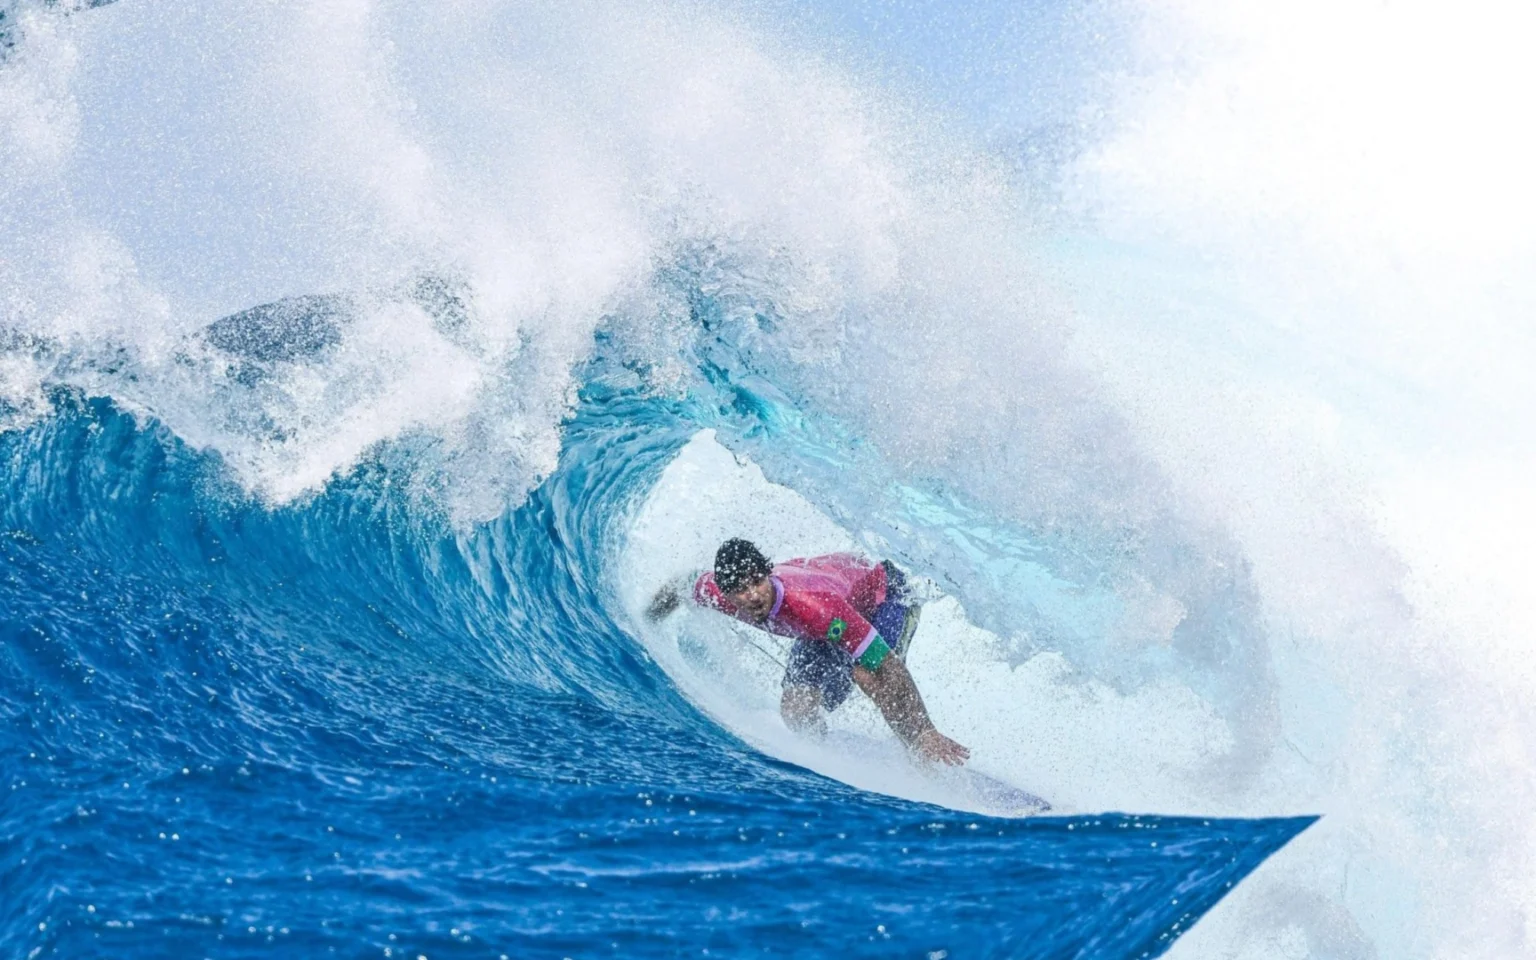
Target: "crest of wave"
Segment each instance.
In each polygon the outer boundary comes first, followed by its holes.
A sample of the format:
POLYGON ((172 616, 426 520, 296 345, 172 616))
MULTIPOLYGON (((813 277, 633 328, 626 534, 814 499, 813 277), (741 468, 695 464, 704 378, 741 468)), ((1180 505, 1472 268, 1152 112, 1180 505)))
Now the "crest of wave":
POLYGON ((315 489, 385 439, 427 437, 462 517, 496 514, 551 470, 573 394, 572 369, 591 352, 595 327, 612 323, 637 349, 672 365, 692 334, 678 299, 656 282, 657 272, 700 249, 786 319, 767 348, 831 404, 874 413, 922 393, 932 402, 889 446, 910 459, 944 459, 973 444, 973 423, 1020 418, 1021 403, 1060 396, 1059 338, 1019 250, 1021 221, 999 173, 891 98, 699 6, 465 2, 427 9, 402 3, 321 0, 289 3, 118 4, 72 16, 25 6, 0 81, 6 167, 0 301, 12 344, 4 381, 13 418, 42 410, 41 383, 74 382, 158 417, 186 440, 217 451, 247 488, 278 502, 315 489), (288 371, 260 397, 223 392, 227 359, 200 349, 189 335, 216 318, 283 296, 349 293, 362 307, 337 349, 288 371), (392 289, 422 274, 448 277, 468 291, 467 322, 447 331, 392 289), (1010 379, 1021 366, 1035 374, 1008 391, 971 389, 977 381, 1010 379))

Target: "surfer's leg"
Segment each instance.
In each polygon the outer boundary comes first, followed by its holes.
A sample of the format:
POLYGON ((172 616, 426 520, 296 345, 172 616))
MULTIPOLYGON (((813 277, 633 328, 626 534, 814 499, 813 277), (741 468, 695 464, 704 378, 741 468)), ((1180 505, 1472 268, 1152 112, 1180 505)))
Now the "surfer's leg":
POLYGON ((820 691, 822 707, 829 712, 836 709, 847 698, 852 688, 851 670, 853 661, 842 648, 826 642, 814 640, 799 640, 792 646, 783 682, 785 689, 796 686, 812 687, 820 691))
POLYGON ((791 731, 802 734, 824 735, 826 730, 821 708, 822 693, 818 687, 797 684, 784 687, 781 698, 781 715, 785 724, 791 731))

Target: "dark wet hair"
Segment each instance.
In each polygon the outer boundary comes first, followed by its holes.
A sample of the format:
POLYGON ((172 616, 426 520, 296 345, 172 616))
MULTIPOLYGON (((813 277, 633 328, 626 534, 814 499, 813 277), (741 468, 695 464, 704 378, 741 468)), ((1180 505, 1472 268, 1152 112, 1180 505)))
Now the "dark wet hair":
POLYGON ((715 554, 714 575, 716 585, 723 593, 731 594, 768 576, 772 573, 772 566, 762 552, 752 543, 743 539, 733 538, 724 542, 715 554))

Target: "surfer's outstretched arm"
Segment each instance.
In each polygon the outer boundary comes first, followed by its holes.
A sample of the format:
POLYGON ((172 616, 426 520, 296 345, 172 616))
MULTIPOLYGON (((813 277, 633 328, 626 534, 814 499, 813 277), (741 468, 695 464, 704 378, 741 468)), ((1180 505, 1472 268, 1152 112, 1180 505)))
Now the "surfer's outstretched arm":
POLYGON ((926 759, 952 765, 962 765, 971 755, 967 748, 939 732, 932 723, 917 687, 901 660, 895 656, 886 656, 874 671, 858 664, 853 668, 853 678, 862 690, 873 700, 892 729, 907 745, 926 759))
POLYGON ((646 619, 653 623, 659 622, 676 610, 680 602, 677 590, 674 585, 669 584, 662 587, 655 595, 646 610, 646 619))
POLYGON ((683 598, 690 595, 696 574, 682 574, 673 578, 663 585, 653 597, 645 612, 646 619, 653 623, 663 620, 679 607, 683 598))

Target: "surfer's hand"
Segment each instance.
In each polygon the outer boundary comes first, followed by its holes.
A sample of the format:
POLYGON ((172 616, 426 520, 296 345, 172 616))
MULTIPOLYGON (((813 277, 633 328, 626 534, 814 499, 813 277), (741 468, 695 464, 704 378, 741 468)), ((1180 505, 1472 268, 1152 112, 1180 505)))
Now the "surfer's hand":
POLYGON ((675 586, 666 585, 655 595, 646 612, 646 618, 653 623, 659 622, 674 611, 679 606, 679 598, 675 586))
POLYGON ((947 737, 931 726, 914 740, 913 746, 924 759, 933 762, 938 762, 953 766, 963 765, 970 755, 968 748, 947 737))

